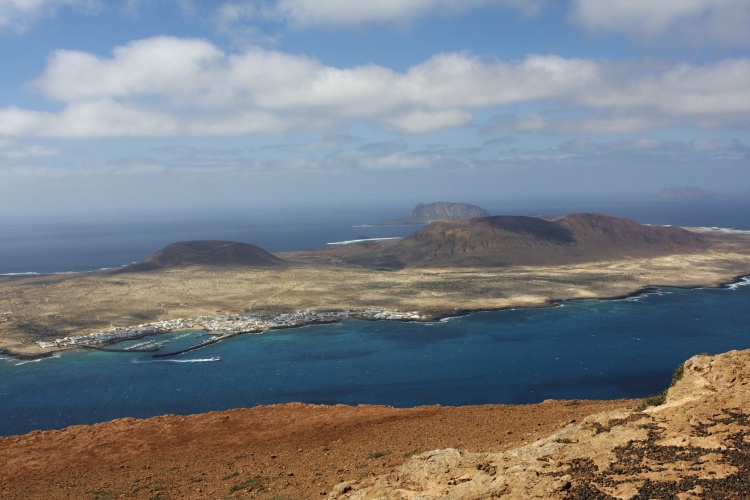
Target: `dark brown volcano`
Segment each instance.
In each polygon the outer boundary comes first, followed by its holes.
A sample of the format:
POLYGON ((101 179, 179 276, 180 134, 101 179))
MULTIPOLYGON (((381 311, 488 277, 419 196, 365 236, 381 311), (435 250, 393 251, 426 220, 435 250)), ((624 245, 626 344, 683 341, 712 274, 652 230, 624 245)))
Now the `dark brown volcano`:
POLYGON ((237 266, 276 267, 285 265, 286 261, 279 258, 257 246, 249 244, 225 241, 199 240, 174 243, 167 246, 142 261, 125 267, 114 272, 136 272, 194 265, 215 266, 237 266))
POLYGON ((465 219, 489 216, 488 212, 478 206, 464 203, 444 202, 437 202, 428 204, 419 203, 413 210, 410 217, 402 219, 393 219, 380 221, 378 225, 403 225, 422 224, 445 219, 465 219))
POLYGON ((550 220, 520 216, 501 216, 483 217, 465 220, 444 220, 434 222, 389 248, 381 251, 373 260, 376 265, 391 267, 422 267, 529 265, 549 265, 626 258, 639 258, 700 251, 708 247, 708 242, 700 236, 680 228, 642 225, 631 220, 600 214, 574 214, 550 220))

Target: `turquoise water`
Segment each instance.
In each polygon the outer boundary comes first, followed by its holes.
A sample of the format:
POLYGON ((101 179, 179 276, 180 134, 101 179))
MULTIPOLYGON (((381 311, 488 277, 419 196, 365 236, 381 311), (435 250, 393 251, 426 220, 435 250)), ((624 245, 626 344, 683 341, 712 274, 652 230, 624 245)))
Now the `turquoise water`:
MULTIPOLYGON (((126 417, 146 417, 168 413, 183 414, 295 401, 332 404, 385 404, 404 407, 425 404, 461 405, 491 403, 529 403, 551 398, 603 398, 642 397, 664 389, 677 365, 694 354, 750 348, 750 285, 726 288, 685 290, 667 288, 625 300, 611 301, 590 300, 566 302, 558 307, 485 312, 434 323, 415 323, 354 321, 236 337, 179 357, 156 361, 147 353, 114 353, 94 351, 70 351, 52 359, 23 363, 10 359, 0 360, 0 436, 126 417)), ((184 338, 168 344, 167 350, 204 339, 184 338)))

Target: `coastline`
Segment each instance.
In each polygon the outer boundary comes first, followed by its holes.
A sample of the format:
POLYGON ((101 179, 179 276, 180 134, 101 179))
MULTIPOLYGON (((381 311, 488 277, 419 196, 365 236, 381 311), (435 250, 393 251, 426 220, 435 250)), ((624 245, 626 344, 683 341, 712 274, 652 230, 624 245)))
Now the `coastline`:
MULTIPOLYGON (((677 288, 685 290, 707 288, 732 288, 733 285, 738 286, 750 285, 750 274, 741 274, 723 282, 688 286, 666 285, 647 285, 628 293, 612 296, 573 298, 550 300, 545 303, 534 305, 514 305, 495 308, 456 308, 449 310, 413 311, 403 313, 397 310, 379 309, 379 313, 406 315, 410 317, 387 318, 365 315, 360 311, 324 311, 328 316, 315 318, 311 320, 293 324, 270 326, 264 328, 241 331, 208 329, 203 325, 214 322, 227 321, 226 317, 200 318, 200 320, 179 318, 178 323, 192 325, 171 329, 163 329, 121 338, 115 338, 96 344, 83 344, 49 347, 37 352, 19 352, 7 349, 0 339, 0 356, 23 361, 32 361, 51 357, 58 353, 73 349, 88 349, 120 352, 119 350, 107 348, 121 342, 185 330, 197 329, 218 336, 206 342, 194 345, 176 352, 155 354, 154 358, 172 357, 202 348, 238 335, 249 334, 261 334, 265 331, 299 328, 313 324, 337 323, 347 319, 357 319, 367 321, 401 321, 436 322, 480 312, 488 312, 519 309, 556 307, 568 302, 587 300, 609 301, 632 298, 655 292, 662 288, 677 288), (415 315, 422 316, 415 319, 415 315)), ((136 330, 141 329, 146 325, 140 325, 120 328, 136 330)), ((286 312, 280 316, 303 314, 298 312, 286 312)), ((157 320, 157 323, 167 323, 167 320, 157 320)))
MULTIPOLYGON (((488 452, 528 445, 584 420, 587 409, 619 409, 629 416, 636 401, 547 400, 539 405, 487 405, 477 406, 392 408, 336 405, 318 406, 293 403, 190 415, 172 415, 145 419, 119 419, 92 425, 77 425, 54 431, 38 431, 0 439, 0 453, 7 453, 8 473, 2 487, 5 494, 28 498, 57 497, 47 492, 88 494, 105 481, 111 490, 126 491, 146 495, 165 487, 172 497, 193 498, 225 495, 230 489, 256 480, 275 492, 293 492, 296 498, 319 498, 343 481, 359 481, 391 472, 416 453, 441 448, 488 452), (71 466, 68 459, 71 448, 85 460, 71 466), (268 429, 276 429, 281 435, 266 439, 268 429), (133 453, 133 438, 144 444, 133 453), (280 422, 301 427, 279 429, 280 422), (253 419, 251 415, 268 415, 268 420, 253 419), (61 481, 75 486, 57 489, 61 481), (331 416, 323 425, 316 418, 331 416), (247 437, 238 445, 237 436, 247 437), (304 430, 299 422, 310 423, 304 430), (120 472, 113 478, 112 468, 120 472)), ((501 281, 511 274, 524 287, 499 289, 498 296, 516 291, 527 293, 544 280, 551 280, 547 290, 566 292, 573 297, 542 299, 518 293, 520 305, 506 304, 500 307, 431 308, 432 321, 485 311, 556 306, 563 302, 585 300, 623 300, 671 287, 683 289, 728 288, 750 284, 749 258, 727 267, 716 265, 708 275, 704 273, 703 259, 660 259, 645 265, 660 271, 670 262, 674 273, 638 275, 641 263, 613 263, 557 269, 444 271, 427 270, 422 273, 392 273, 377 277, 390 287, 425 278, 435 285, 432 294, 466 280, 501 281), (550 274, 580 273, 573 279, 554 281, 550 274), (597 285, 586 288, 564 288, 572 282, 597 285), (592 294, 590 290, 622 292, 592 294)), ((138 282, 151 280, 158 292, 166 284, 176 287, 192 271, 133 276, 131 280, 114 283, 106 277, 63 280, 64 292, 94 297, 120 292, 127 298, 138 282)), ((254 272, 241 275, 242 280, 268 279, 277 290, 264 296, 294 298, 291 287, 320 302, 329 296, 325 288, 322 293, 317 280, 320 270, 298 270, 280 285, 270 275, 254 272)), ((195 271, 206 275, 194 285, 215 294, 216 287, 232 288, 231 272, 195 271)), ((553 445, 563 449, 574 446, 577 438, 564 438, 553 445)), ((468 302, 484 289, 476 287, 464 296, 468 302)), ((279 306, 273 300, 262 303, 266 311, 279 306)), ((20 291, 44 291, 44 286, 32 285, 20 291)), ((45 296, 54 299, 55 283, 46 285, 53 293, 45 296)), ((633 423, 637 432, 646 432, 638 422, 633 423)), ((391 300, 408 295, 400 290, 391 300)), ((143 296, 151 300, 158 295, 149 292, 143 296)), ((471 463, 472 471, 485 461, 471 463)), ((715 262, 725 262, 722 255, 715 262)))
POLYGON ((719 236, 710 228, 692 229, 712 234, 711 247, 696 253, 679 253, 643 258, 630 257, 565 264, 480 267, 411 267, 387 270, 347 263, 345 256, 358 253, 357 244, 275 254, 291 265, 272 268, 235 265, 217 266, 205 265, 168 268, 143 272, 119 273, 103 270, 78 273, 0 276, 0 353, 20 359, 40 359, 78 342, 96 345, 190 327, 222 334, 301 326, 312 321, 353 318, 435 321, 480 311, 553 307, 565 302, 584 299, 619 300, 637 296, 659 287, 691 288, 733 286, 750 276, 750 230, 719 236))

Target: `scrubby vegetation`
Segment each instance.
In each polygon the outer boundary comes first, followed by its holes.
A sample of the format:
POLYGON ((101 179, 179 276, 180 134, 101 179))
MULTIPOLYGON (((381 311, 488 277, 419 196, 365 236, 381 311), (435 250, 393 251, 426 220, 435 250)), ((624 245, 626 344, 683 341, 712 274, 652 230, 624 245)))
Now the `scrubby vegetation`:
POLYGON ((670 386, 662 392, 656 395, 650 396, 646 398, 636 407, 635 411, 638 412, 642 411, 649 407, 663 405, 666 401, 667 395, 670 388, 675 386, 682 378, 684 374, 684 362, 677 367, 677 368, 673 374, 671 381, 670 386))

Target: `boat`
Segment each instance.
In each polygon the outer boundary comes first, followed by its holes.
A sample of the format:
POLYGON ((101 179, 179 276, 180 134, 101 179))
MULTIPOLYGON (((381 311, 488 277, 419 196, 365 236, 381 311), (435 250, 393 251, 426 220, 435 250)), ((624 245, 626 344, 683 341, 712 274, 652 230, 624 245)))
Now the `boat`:
POLYGON ((211 361, 221 361, 221 358, 217 356, 213 356, 211 359, 211 361))

